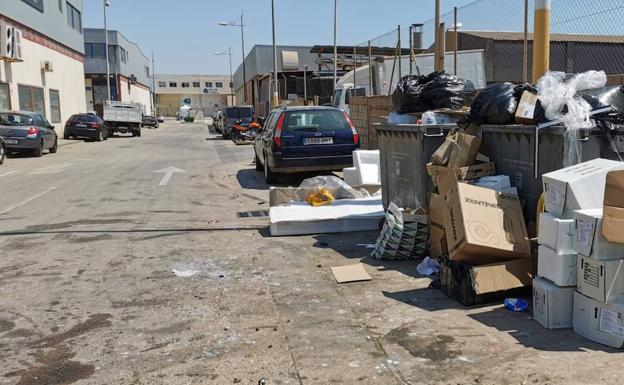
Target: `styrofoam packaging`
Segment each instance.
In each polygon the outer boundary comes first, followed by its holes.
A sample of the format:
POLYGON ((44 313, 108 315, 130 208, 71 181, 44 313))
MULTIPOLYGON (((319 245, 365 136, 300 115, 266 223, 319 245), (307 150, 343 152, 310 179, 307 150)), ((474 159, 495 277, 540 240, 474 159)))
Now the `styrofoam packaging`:
POLYGON ((363 185, 381 185, 380 170, 380 154, 379 150, 355 150, 353 153, 353 160, 354 166, 359 174, 358 178, 363 185))
POLYGON ((359 181, 359 174, 356 168, 357 167, 351 167, 347 168, 343 168, 343 176, 345 183, 346 183, 350 186, 358 186, 362 185, 361 181, 359 181))
POLYGON ((624 260, 614 260, 602 261, 578 254, 577 269, 577 291, 587 296, 600 302, 609 303, 617 296, 624 294, 624 260))
POLYGON ((501 193, 509 195, 518 196, 519 196, 518 189, 515 187, 508 187, 500 190, 501 193))
POLYGON ((575 332, 592 341, 617 349, 624 347, 624 306, 619 297, 617 303, 609 304, 603 304, 578 292, 574 292, 573 328, 575 332))
POLYGON ((541 213, 539 219, 539 226, 538 243, 549 247, 559 253, 574 253, 573 241, 575 220, 571 219, 563 219, 557 218, 548 213, 541 213))
POLYGON ((574 250, 578 253, 592 258, 598 260, 611 260, 624 258, 624 244, 609 242, 602 234, 601 227, 602 229, 603 208, 596 209, 578 210, 574 212, 575 222, 575 229, 573 242, 574 250))
POLYGON ((572 218, 573 211, 602 207, 606 180, 606 175, 609 171, 624 169, 624 162, 620 162, 600 158, 545 174, 542 177, 545 196, 545 209, 555 217, 564 218, 572 218))
POLYGON ((501 191, 511 187, 510 179, 508 175, 495 175, 491 176, 488 176, 477 179, 474 183, 474 185, 481 187, 492 189, 497 191, 501 191))
POLYGON ((558 286, 544 278, 536 277, 533 281, 533 315, 534 319, 547 329, 568 328, 572 326, 574 287, 562 287, 558 286))
POLYGON ((576 286, 577 270, 577 253, 570 253, 560 254, 546 246, 540 245, 538 249, 538 275, 551 281, 557 285, 562 287, 571 286, 576 286))

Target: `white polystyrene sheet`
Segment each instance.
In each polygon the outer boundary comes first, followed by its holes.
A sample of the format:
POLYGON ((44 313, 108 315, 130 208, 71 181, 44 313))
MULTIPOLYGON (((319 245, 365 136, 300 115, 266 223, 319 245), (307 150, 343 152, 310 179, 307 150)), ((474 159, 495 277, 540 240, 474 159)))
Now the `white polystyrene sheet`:
POLYGON ((380 170, 379 171, 380 164, 380 154, 379 150, 357 150, 353 152, 353 161, 359 175, 358 178, 362 185, 381 185, 380 170))
POLYGON ((362 183, 359 179, 359 175, 357 169, 354 167, 350 167, 348 168, 344 168, 343 171, 343 176, 345 183, 346 183, 350 186, 358 186, 362 185, 362 183))
POLYGON ((294 202, 289 205, 271 207, 269 212, 271 236, 312 234, 323 233, 335 233, 359 231, 374 230, 378 228, 379 219, 383 218, 385 214, 382 201, 379 197, 335 200, 331 205, 326 206, 314 207, 305 202, 294 202))

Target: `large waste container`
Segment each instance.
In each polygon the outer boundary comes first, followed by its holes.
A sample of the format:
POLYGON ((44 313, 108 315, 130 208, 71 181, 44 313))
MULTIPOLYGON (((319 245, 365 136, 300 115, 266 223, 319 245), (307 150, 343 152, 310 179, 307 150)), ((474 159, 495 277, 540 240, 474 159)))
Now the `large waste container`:
POLYGON ((454 125, 401 125, 379 124, 376 128, 379 142, 380 156, 380 167, 383 203, 386 210, 390 202, 394 202, 400 208, 428 208, 428 193, 431 187, 430 180, 426 170, 426 166, 435 150, 443 143, 445 136, 450 129, 458 127, 454 125))
MULTIPOLYGON (((535 127, 523 125, 495 126, 486 125, 482 127, 483 142, 489 153, 489 157, 495 165, 497 174, 505 174, 510 177, 512 185, 517 187, 520 198, 523 202, 526 222, 535 222, 537 205, 539 198, 543 191, 541 175, 564 167, 564 155, 568 145, 565 139, 565 127, 559 126, 550 127, 539 130, 537 169, 535 163, 536 158, 535 133, 535 127)), ((619 160, 618 153, 613 147, 607 137, 598 129, 583 131, 581 140, 582 160, 586 161, 601 157, 614 160, 619 160)), ((615 148, 620 147, 622 137, 614 136, 615 148)))

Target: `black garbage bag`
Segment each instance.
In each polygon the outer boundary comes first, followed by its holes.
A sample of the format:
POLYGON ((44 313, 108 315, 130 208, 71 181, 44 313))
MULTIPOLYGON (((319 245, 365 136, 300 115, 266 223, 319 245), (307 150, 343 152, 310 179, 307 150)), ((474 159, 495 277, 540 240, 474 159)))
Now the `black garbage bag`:
POLYGON ((592 118, 596 120, 601 120, 607 123, 616 124, 620 125, 624 123, 624 86, 611 86, 600 88, 581 91, 579 94, 583 99, 589 103, 593 110, 610 106, 614 108, 614 111, 595 115, 592 118))
POLYGON ((447 74, 443 72, 434 72, 428 75, 406 76, 400 79, 393 95, 393 102, 396 112, 401 113, 414 113, 423 112, 440 108, 449 108, 457 110, 464 106, 469 106, 475 93, 475 87, 471 81, 460 79, 455 76, 447 74))
POLYGON ((470 121, 478 124, 493 124, 498 125, 513 124, 515 121, 515 115, 522 93, 527 89, 529 92, 538 93, 531 85, 525 84, 517 85, 507 82, 492 85, 482 90, 472 103, 469 118, 470 121))

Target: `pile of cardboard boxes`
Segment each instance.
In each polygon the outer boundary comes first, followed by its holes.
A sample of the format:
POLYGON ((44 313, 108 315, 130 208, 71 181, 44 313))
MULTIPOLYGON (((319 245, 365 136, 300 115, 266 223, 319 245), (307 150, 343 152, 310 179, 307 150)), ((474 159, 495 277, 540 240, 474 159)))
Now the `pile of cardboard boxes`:
POLYGON ((487 302, 510 293, 518 294, 531 285, 531 248, 525 224, 520 201, 515 190, 509 186, 509 177, 493 175, 495 171, 493 163, 476 161, 480 138, 464 133, 451 134, 434 155, 427 169, 438 192, 430 196, 430 248, 432 257, 442 257, 440 275, 442 289, 448 295, 467 305, 487 302))
POLYGON ((596 159, 591 161, 543 175, 546 213, 541 214, 539 224, 538 274, 533 283, 533 312, 535 320, 548 329, 573 327, 576 332, 593 341, 617 348, 624 347, 624 231, 622 211, 624 207, 624 170, 624 163, 602 159, 596 159))

